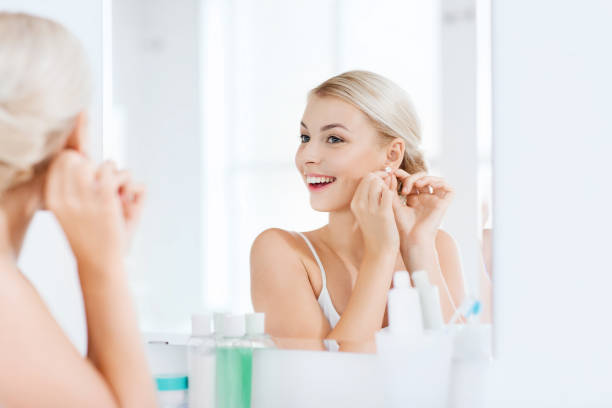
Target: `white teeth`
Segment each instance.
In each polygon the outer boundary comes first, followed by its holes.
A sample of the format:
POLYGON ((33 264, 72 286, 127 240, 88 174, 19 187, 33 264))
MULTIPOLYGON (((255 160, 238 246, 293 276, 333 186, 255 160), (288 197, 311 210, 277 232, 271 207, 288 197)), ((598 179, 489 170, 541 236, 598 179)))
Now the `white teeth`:
POLYGON ((306 182, 309 184, 328 183, 335 181, 336 180, 332 177, 315 177, 307 176, 306 178, 306 182))

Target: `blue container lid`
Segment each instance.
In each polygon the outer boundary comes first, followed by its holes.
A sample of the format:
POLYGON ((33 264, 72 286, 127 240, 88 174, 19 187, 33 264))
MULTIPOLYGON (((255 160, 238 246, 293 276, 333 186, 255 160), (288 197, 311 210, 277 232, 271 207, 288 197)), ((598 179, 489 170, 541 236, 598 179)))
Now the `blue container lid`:
POLYGON ((157 386, 158 391, 164 391, 187 390, 188 388, 188 376, 162 376, 155 378, 157 386))

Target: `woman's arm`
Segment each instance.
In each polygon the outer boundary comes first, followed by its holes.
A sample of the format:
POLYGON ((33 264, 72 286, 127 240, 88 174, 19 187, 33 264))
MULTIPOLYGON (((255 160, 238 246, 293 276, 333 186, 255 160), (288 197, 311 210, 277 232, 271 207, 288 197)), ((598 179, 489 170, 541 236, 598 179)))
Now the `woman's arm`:
POLYGON ((314 294, 304 265, 298 256, 294 237, 288 232, 278 229, 270 229, 263 232, 257 237, 252 246, 250 259, 251 271, 251 294, 254 311, 266 313, 266 332, 275 337, 283 344, 288 344, 292 347, 324 349, 322 341, 330 331, 329 324, 322 311, 314 294))
POLYGON ((88 342, 88 358, 106 381, 120 407, 152 407, 157 405, 153 388, 153 379, 149 370, 139 329, 137 315, 122 262, 118 261, 104 266, 104 270, 93 264, 79 264, 79 271, 87 320, 88 342))
POLYGON ((269 229, 260 234, 253 244, 251 252, 251 294, 255 311, 266 313, 266 331, 274 337, 278 338, 277 342, 290 348, 325 349, 322 340, 327 339, 338 341, 341 351, 373 351, 373 334, 381 328, 390 281, 382 276, 381 270, 392 271, 396 260, 395 254, 377 253, 365 253, 356 284, 347 306, 334 330, 330 328, 329 323, 323 313, 312 289, 305 267, 297 255, 294 240, 290 233, 277 229, 269 229))
POLYGON ((458 248, 452 236, 443 230, 438 230, 434 243, 429 244, 408 246, 410 247, 402 248, 402 257, 407 269, 411 272, 418 270, 424 270, 428 272, 430 283, 437 286, 439 290, 441 307, 445 321, 448 322, 455 312, 457 308, 464 298, 463 276, 458 248))
POLYGON ((106 163, 97 169, 88 159, 73 151, 67 151, 59 154, 49 167, 45 189, 45 204, 57 218, 66 235, 76 259, 86 312, 89 340, 88 359, 83 359, 65 337, 34 291, 16 271, 6 266, 0 272, 9 271, 5 293, 1 297, 2 327, 10 328, 2 335, 0 355, 8 364, 0 364, 1 375, 5 381, 0 381, 1 398, 8 401, 7 406, 110 407, 152 407, 157 405, 153 383, 147 364, 122 260, 127 238, 127 230, 134 215, 133 201, 121 196, 126 187, 125 175, 117 171, 112 163, 106 163), (3 311, 15 311, 13 316, 3 311))
POLYGON ((429 176, 424 173, 409 174, 401 169, 394 172, 398 180, 402 182, 402 189, 401 194, 406 196, 406 202, 402 203, 397 195, 394 201, 394 210, 401 239, 400 251, 405 265, 409 271, 424 270, 428 272, 430 282, 439 287, 441 306, 444 318, 448 322, 464 297, 463 278, 459 253, 456 243, 449 234, 439 229, 443 217, 454 196, 454 191, 443 178, 429 176))
POLYGON ((381 328, 387 302, 387 296, 391 284, 392 274, 396 261, 396 254, 386 251, 374 252, 366 251, 358 275, 355 285, 347 305, 336 327, 328 334, 326 338, 336 340, 340 346, 340 351, 375 352, 374 335, 381 328))
POLYGON ((384 172, 376 172, 364 177, 355 191, 351 204, 351 210, 357 221, 364 243, 364 256, 353 291, 340 321, 327 337, 338 341, 341 351, 374 351, 374 335, 381 328, 390 287, 400 243, 399 233, 397 228, 392 205, 395 193, 390 189, 384 178, 389 176, 384 172))

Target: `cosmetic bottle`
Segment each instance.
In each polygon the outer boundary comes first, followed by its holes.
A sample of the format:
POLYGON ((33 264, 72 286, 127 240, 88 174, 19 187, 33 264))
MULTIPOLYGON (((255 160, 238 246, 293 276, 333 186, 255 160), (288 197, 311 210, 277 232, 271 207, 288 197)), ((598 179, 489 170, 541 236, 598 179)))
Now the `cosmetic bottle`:
POLYGON ((269 335, 265 333, 265 313, 252 313, 246 315, 246 339, 249 341, 251 348, 276 348, 275 344, 269 335))
POLYGON ((438 287, 430 284, 427 272, 422 270, 412 272, 412 279, 414 282, 419 295, 422 312, 424 328, 430 330, 438 330, 444 328, 444 322, 441 309, 439 293, 438 287))
POLYGON ((393 277, 393 288, 389 291, 388 300, 389 333, 393 335, 409 336, 415 339, 421 337, 423 332, 423 326, 421 308, 418 293, 411 285, 409 272, 405 271, 396 271, 393 277))
POLYGON ((198 314, 192 316, 192 334, 187 344, 188 356, 189 388, 189 408, 214 408, 215 400, 216 352, 214 339, 211 328, 211 316, 208 314, 198 314))
POLYGON ((245 337, 245 315, 225 315, 221 336, 217 338, 216 357, 216 396, 217 408, 250 408, 252 364, 252 350, 249 342, 245 337))
POLYGON ((225 318, 228 314, 229 313, 221 312, 217 312, 213 313, 213 335, 215 339, 219 339, 222 337, 223 331, 223 327, 225 318))
POLYGON ((155 379, 157 390, 158 403, 160 408, 188 408, 188 376, 156 376, 155 379))

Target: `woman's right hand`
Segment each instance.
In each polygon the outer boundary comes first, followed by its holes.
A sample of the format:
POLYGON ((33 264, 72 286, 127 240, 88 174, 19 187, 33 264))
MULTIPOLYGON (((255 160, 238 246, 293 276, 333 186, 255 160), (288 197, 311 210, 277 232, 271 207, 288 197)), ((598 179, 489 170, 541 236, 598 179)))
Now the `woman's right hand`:
POLYGON ((400 240, 392 206, 394 192, 389 188, 388 184, 383 178, 387 175, 383 172, 369 173, 362 179, 355 192, 351 204, 351 209, 357 221, 362 233, 366 250, 375 253, 389 253, 395 255, 399 250, 399 246, 400 240))
POLYGON ((121 260, 128 237, 123 213, 124 211, 119 192, 123 178, 112 162, 106 162, 98 168, 88 159, 75 151, 66 151, 61 153, 54 159, 49 168, 45 188, 45 205, 55 215, 64 231, 77 261, 80 273, 83 266, 95 270, 106 269, 106 265, 116 265, 121 260))

